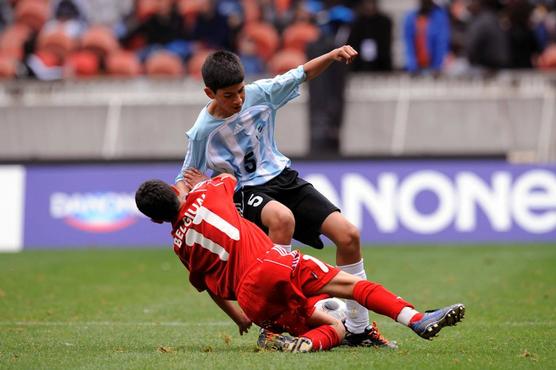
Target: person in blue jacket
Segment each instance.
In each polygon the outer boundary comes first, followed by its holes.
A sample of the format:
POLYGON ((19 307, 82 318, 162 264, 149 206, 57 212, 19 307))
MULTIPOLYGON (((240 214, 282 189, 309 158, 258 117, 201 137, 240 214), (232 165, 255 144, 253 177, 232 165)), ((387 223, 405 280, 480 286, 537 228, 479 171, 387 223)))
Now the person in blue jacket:
POLYGON ((419 0, 419 7, 406 14, 403 26, 403 34, 405 47, 406 69, 412 73, 437 73, 441 71, 443 66, 444 60, 449 50, 450 31, 449 24, 449 18, 446 10, 439 6, 432 0, 419 0))

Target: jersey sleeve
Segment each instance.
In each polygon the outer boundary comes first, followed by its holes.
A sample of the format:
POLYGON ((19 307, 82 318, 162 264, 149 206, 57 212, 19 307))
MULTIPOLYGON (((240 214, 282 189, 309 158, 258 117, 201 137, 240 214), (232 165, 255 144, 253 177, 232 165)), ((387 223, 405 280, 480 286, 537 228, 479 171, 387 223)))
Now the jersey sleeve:
POLYGON ((300 95, 299 88, 300 84, 305 81, 306 75, 302 65, 301 65, 281 75, 279 75, 271 79, 264 79, 256 81, 252 84, 254 93, 258 95, 255 100, 261 100, 267 103, 270 103, 273 109, 278 109, 293 99, 300 95))
POLYGON ((191 168, 195 168, 202 172, 206 172, 206 160, 205 151, 206 141, 201 141, 189 138, 188 146, 184 160, 181 168, 175 179, 175 182, 181 181, 184 177, 183 174, 186 169, 191 168))

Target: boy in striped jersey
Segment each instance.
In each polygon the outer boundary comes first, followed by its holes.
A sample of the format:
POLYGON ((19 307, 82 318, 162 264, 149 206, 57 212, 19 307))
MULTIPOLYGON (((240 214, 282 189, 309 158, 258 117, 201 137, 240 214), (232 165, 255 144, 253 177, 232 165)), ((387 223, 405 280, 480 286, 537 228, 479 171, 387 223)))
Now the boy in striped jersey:
MULTIPOLYGON (((238 57, 229 51, 218 51, 208 56, 202 67, 204 91, 211 100, 201 111, 194 125, 187 133, 189 144, 182 168, 176 179, 176 186, 185 193, 195 184, 196 177, 210 169, 216 172, 233 174, 238 180, 234 199, 243 216, 267 232, 274 245, 290 251, 292 238, 316 248, 324 247, 319 234, 324 234, 337 245, 336 264, 342 270, 366 280, 360 245, 359 230, 341 214, 340 210, 310 184, 298 176, 297 172, 290 168, 291 161, 278 150, 274 136, 275 118, 277 110, 300 94, 300 85, 304 82, 315 78, 335 62, 349 63, 359 54, 350 46, 346 45, 335 49, 281 75, 245 84, 243 69, 238 57)), ((387 346, 389 341, 377 342, 372 335, 374 329, 369 323, 368 310, 353 301, 348 301, 347 335, 345 340, 351 345, 376 346, 387 346)))
MULTIPOLYGON (((261 229, 241 216, 235 207, 233 197, 236 182, 232 175, 223 174, 194 186, 187 195, 178 198, 179 190, 159 180, 149 180, 142 184, 136 192, 136 202, 139 210, 156 222, 172 222, 173 250, 188 271, 191 284, 200 291, 206 290, 217 304, 238 326, 240 334, 246 333, 253 322, 265 329, 258 342, 261 347, 289 352, 302 352, 326 350, 341 344, 346 334, 343 323, 325 312, 314 309, 314 303, 324 295, 356 300, 368 309, 387 316, 409 327, 421 337, 429 339, 436 335, 443 327, 454 325, 462 319, 465 309, 461 303, 426 313, 420 313, 408 302, 386 290, 383 286, 346 273, 311 256, 302 254, 298 251, 288 252, 280 247, 276 247, 261 229), (283 335, 284 330, 295 336, 283 335), (239 307, 232 302, 237 300, 239 307)), ((375 329, 372 335, 380 339, 380 333, 375 329)))

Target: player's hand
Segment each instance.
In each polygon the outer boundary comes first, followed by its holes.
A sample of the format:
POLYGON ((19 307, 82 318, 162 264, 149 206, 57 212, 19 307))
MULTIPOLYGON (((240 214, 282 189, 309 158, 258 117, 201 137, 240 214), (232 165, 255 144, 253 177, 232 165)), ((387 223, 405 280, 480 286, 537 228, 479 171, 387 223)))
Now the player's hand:
POLYGON ((244 335, 242 334, 248 333, 248 331, 252 325, 252 321, 244 315, 243 316, 243 317, 236 322, 238 326, 240 335, 244 335))
POLYGON ((184 177, 183 180, 186 185, 191 189, 197 184, 202 181, 203 181, 209 178, 207 176, 197 169, 195 168, 189 168, 183 173, 184 177))
POLYGON ((343 46, 333 50, 332 53, 334 60, 348 64, 350 64, 353 60, 358 54, 358 52, 353 48, 349 45, 345 45, 343 46))

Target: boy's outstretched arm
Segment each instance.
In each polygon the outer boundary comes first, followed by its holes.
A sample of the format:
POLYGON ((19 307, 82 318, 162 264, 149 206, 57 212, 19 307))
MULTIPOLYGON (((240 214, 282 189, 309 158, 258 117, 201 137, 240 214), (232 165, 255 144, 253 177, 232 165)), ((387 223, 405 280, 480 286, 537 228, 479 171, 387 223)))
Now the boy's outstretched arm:
POLYGON ((325 70, 335 61, 343 62, 347 64, 351 63, 354 58, 358 55, 358 52, 349 45, 345 45, 313 59, 305 63, 303 67, 307 77, 306 78, 307 81, 311 80, 315 78, 319 75, 325 70))
POLYGON ((240 335, 247 333, 252 324, 252 322, 245 314, 241 308, 232 301, 226 300, 216 296, 209 292, 209 295, 218 306, 238 325, 240 335))

